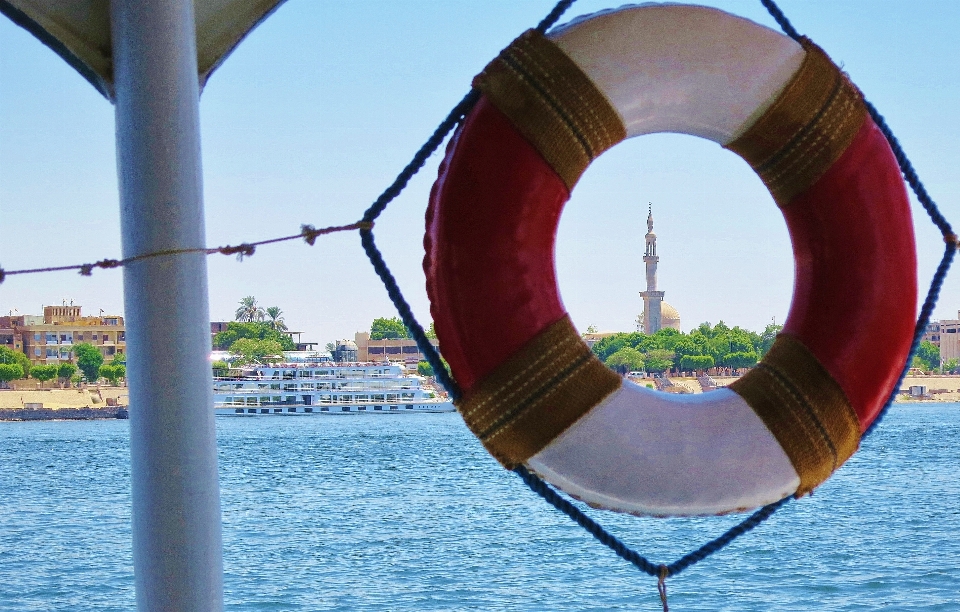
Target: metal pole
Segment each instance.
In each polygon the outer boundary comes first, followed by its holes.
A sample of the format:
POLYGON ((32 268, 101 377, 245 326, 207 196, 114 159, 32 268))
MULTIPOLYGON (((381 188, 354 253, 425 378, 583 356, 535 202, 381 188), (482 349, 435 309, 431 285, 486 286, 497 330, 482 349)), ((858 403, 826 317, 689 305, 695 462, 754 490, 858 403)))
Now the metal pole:
MULTIPOLYGON (((206 261, 201 253, 157 258, 136 262, 123 268, 130 390, 130 423, 133 547, 137 608, 144 611, 214 611, 223 609, 221 524, 212 389, 206 261)), ((189 0, 111 0, 111 9, 123 257, 160 250, 205 246, 199 125, 199 98, 193 1, 189 0)))

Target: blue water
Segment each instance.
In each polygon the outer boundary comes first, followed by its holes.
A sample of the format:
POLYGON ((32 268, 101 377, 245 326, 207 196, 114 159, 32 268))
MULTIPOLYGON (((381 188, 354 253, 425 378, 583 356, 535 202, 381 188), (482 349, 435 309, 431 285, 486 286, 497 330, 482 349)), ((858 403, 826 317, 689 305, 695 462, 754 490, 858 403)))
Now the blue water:
MULTIPOLYGON (((541 500, 489 458, 455 414, 424 415, 218 419, 224 538, 225 597, 228 610, 579 610, 660 610, 655 580, 634 570, 541 500)), ((790 503, 766 523, 725 550, 667 582, 672 611, 767 610, 960 610, 960 405, 898 405, 855 457, 812 497, 790 503)), ((0 423, 0 610, 132 610, 134 606, 129 518, 128 430, 126 421, 0 423)), ((669 562, 729 527, 735 519, 644 519, 592 511, 601 521, 656 562, 669 562)))

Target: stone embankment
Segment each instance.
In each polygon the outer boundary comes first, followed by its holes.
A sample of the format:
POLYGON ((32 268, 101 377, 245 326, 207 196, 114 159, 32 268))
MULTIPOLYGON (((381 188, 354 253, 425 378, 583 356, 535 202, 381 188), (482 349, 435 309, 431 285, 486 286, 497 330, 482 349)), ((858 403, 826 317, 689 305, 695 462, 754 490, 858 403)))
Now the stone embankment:
POLYGON ((29 408, 0 410, 0 421, 28 421, 51 420, 74 420, 125 419, 130 417, 126 407, 106 406, 103 407, 67 408, 29 408))

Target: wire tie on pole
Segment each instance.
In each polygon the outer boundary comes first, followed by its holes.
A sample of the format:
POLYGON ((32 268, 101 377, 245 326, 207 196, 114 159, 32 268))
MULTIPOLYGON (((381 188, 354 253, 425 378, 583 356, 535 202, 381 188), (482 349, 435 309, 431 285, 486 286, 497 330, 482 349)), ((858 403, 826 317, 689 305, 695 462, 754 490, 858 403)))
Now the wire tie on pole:
POLYGON ((5 279, 6 275, 5 271, 1 268, 0 269, 0 284, 2 284, 5 279))
POLYGON ((662 564, 659 567, 659 575, 657 587, 659 595, 663 608, 663 612, 669 612, 667 597, 666 585, 665 581, 669 573, 669 569, 666 565, 662 564))

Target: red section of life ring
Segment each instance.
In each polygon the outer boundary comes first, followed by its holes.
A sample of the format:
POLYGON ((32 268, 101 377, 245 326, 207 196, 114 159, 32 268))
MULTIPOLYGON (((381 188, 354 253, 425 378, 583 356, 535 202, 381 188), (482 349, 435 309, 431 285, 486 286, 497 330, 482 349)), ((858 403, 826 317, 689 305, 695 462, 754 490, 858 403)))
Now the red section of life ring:
POLYGON ((465 391, 507 359, 536 334, 566 314, 558 293, 554 263, 554 244, 560 213, 570 194, 566 186, 532 146, 523 139, 509 121, 483 97, 448 147, 440 178, 433 187, 427 218, 425 270, 432 314, 443 353, 458 382, 465 391))
POLYGON ((796 267, 794 298, 783 330, 796 336, 808 347, 844 390, 864 430, 876 419, 903 367, 899 356, 905 354, 912 341, 916 288, 916 260, 913 229, 909 205, 897 163, 887 141, 871 119, 867 118, 851 145, 824 176, 783 210, 793 245, 796 267))

